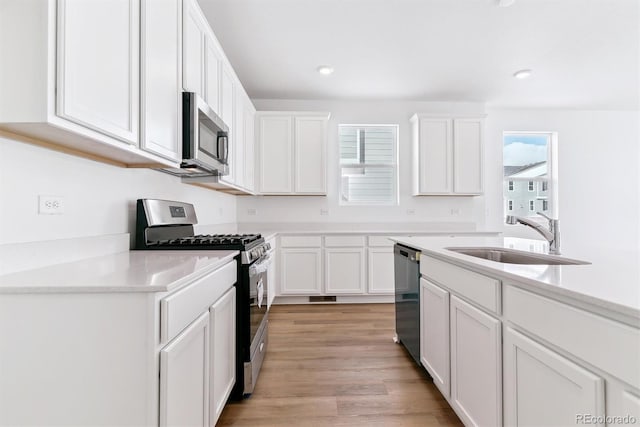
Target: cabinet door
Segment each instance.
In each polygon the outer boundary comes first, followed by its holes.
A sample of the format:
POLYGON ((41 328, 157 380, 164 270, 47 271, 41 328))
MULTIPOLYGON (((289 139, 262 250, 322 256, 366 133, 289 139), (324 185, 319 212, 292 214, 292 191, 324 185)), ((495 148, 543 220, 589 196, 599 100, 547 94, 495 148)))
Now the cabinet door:
POLYGON ((452 144, 452 120, 445 118, 421 118, 419 122, 419 150, 418 169, 419 167, 419 194, 446 194, 452 192, 451 174, 452 176, 452 160, 451 156, 452 144))
POLYGON ((322 290, 321 287, 321 248, 297 248, 295 249, 282 249, 280 254, 281 258, 280 268, 281 270, 281 294, 285 295, 298 294, 320 294, 322 290))
POLYGON ((368 248, 368 293, 373 294, 394 294, 394 261, 393 246, 386 247, 368 248))
POLYGON ((181 159, 180 135, 181 69, 181 28, 180 24, 181 4, 179 0, 142 0, 141 8, 142 66, 141 80, 142 110, 142 129, 141 148, 145 150, 176 161, 181 159))
POLYGON ((505 425, 516 426, 575 425, 580 414, 586 414, 596 417, 604 415, 604 383, 602 379, 571 361, 508 327, 505 332, 504 347, 504 389, 505 425))
POLYGON ((466 426, 498 426, 502 424, 501 336, 500 321, 488 315, 452 295, 450 306, 451 374, 451 404, 466 426))
POLYGON ((209 383, 210 355, 209 313, 205 312, 192 323, 179 335, 160 351, 160 426, 207 426, 209 422, 209 383))
POLYGON ((295 155, 295 192, 309 194, 326 194, 326 135, 327 119, 322 117, 295 117, 295 145, 294 149, 295 155))
POLYGON ((431 375, 434 383, 445 397, 450 397, 450 350, 449 307, 450 293, 426 280, 421 278, 420 302, 421 324, 421 339, 420 358, 423 365, 431 375))
POLYGON ((194 92, 205 99, 204 86, 204 50, 206 27, 206 23, 195 0, 184 0, 183 6, 183 87, 185 91, 194 92))
POLYGON ((329 248, 325 250, 325 272, 326 284, 325 291, 329 294, 363 294, 365 285, 365 271, 364 267, 365 259, 364 248, 329 248))
POLYGON ((454 164, 453 170, 454 184, 453 189, 455 193, 470 194, 480 194, 483 190, 483 119, 454 119, 454 137, 453 142, 454 164))
POLYGON ((235 113, 234 120, 234 139, 233 143, 235 151, 234 156, 234 163, 235 169, 233 174, 234 180, 234 184, 240 187, 244 187, 245 147, 245 134, 244 117, 245 111, 244 94, 241 87, 237 87, 235 92, 236 94, 234 102, 235 113))
POLYGON ((83 0, 59 0, 58 4, 57 49, 57 114, 64 118, 131 144, 138 144, 140 58, 139 41, 140 19, 140 0, 87 1, 83 0))
POLYGON ((222 181, 231 183, 235 183, 236 166, 235 162, 236 156, 236 151, 238 143, 236 136, 236 132, 234 120, 234 87, 232 78, 227 67, 222 65, 221 78, 220 110, 221 114, 220 116, 229 129, 228 133, 229 141, 228 163, 229 167, 229 174, 223 177, 222 181))
POLYGON ((220 101, 221 83, 220 72, 222 55, 211 35, 207 34, 205 38, 205 102, 220 116, 220 101))
POLYGON ((259 118, 259 166, 260 192, 264 194, 286 194, 293 192, 292 179, 292 120, 291 116, 264 116, 259 118))
POLYGON ((236 288, 232 287, 227 293, 216 301, 210 308, 211 348, 212 359, 211 372, 210 399, 210 411, 211 419, 209 425, 215 425, 221 413, 235 383, 236 365, 235 367, 236 355, 235 351, 236 337, 236 288))
MULTIPOLYGON (((278 261, 279 261, 277 251, 278 250, 272 249, 270 253, 271 261, 267 272, 267 276, 268 298, 267 303, 268 309, 270 308, 276 295, 278 287, 277 283, 278 277, 278 261)), ((272 248, 275 248, 275 239, 269 242, 272 248)))
POLYGON ((245 101, 244 124, 245 155, 244 162, 244 184, 245 188, 251 191, 255 191, 255 151, 256 147, 255 134, 255 111, 248 96, 245 101))

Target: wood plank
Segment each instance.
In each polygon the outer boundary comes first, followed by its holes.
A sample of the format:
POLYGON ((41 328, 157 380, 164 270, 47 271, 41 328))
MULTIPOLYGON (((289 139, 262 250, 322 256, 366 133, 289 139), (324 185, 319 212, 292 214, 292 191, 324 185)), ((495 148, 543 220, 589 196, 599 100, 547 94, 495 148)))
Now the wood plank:
POLYGON ((316 305, 272 305, 270 316, 269 348, 253 395, 244 401, 228 403, 218 423, 222 426, 386 426, 458 426, 462 425, 424 370, 416 364, 403 347, 394 343, 392 339, 395 331, 395 312, 393 304, 320 304, 316 305))

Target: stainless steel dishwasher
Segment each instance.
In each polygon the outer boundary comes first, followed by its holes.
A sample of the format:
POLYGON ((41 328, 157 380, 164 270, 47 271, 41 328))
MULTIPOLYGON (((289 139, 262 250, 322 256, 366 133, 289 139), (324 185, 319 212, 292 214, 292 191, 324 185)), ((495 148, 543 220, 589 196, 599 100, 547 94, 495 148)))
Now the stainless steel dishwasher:
POLYGON ((416 362, 420 365, 420 286, 419 282, 420 276, 419 265, 420 251, 395 243, 394 250, 395 298, 396 330, 397 338, 401 344, 405 347, 416 362))

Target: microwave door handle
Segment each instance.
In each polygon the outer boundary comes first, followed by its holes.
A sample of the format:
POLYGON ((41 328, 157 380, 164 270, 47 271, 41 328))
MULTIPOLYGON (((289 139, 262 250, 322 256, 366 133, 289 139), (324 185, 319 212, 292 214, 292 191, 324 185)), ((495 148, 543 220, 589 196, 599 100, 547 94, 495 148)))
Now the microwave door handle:
POLYGON ((223 144, 223 155, 222 160, 223 158, 223 163, 227 164, 228 160, 228 145, 229 143, 228 136, 223 137, 223 139, 224 143, 223 144))

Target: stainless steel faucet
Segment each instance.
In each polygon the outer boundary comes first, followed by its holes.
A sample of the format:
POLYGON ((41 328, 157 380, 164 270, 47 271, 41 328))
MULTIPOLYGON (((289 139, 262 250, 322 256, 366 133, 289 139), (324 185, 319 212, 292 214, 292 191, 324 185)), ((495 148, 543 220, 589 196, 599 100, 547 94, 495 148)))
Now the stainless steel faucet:
POLYGON ((533 220, 522 217, 511 215, 507 215, 506 222, 508 224, 514 225, 519 223, 531 227, 543 236, 549 242, 549 253, 551 254, 560 255, 560 244, 559 221, 558 219, 553 219, 540 212, 536 213, 547 219, 549 223, 549 229, 547 229, 533 220))

